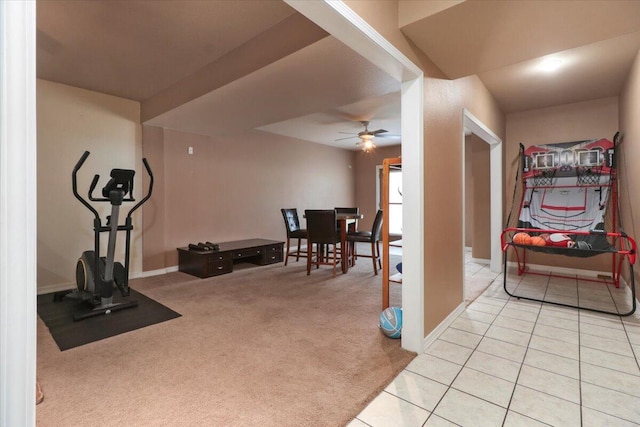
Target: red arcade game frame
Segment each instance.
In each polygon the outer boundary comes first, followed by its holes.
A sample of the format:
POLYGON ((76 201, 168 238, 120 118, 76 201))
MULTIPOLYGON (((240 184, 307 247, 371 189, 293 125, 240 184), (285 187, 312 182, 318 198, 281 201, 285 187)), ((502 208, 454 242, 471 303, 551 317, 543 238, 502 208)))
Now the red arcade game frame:
POLYGON ((511 212, 506 227, 501 234, 501 245, 504 261, 504 291, 512 297, 609 314, 627 316, 635 312, 636 300, 633 266, 636 260, 636 241, 624 232, 620 224, 616 156, 616 146, 620 140, 617 132, 613 142, 607 139, 598 139, 531 146, 526 149, 520 144, 520 156, 521 164, 516 181, 512 211, 516 205, 516 193, 521 192, 518 208, 517 224, 511 224, 511 212), (532 274, 573 279, 577 276, 531 271, 527 264, 527 253, 531 251, 557 255, 584 257, 611 254, 611 278, 586 278, 580 277, 580 281, 611 283, 620 288, 623 270, 626 260, 630 272, 631 308, 628 312, 613 311, 521 295, 507 289, 508 255, 510 249, 515 255, 518 275, 532 274))

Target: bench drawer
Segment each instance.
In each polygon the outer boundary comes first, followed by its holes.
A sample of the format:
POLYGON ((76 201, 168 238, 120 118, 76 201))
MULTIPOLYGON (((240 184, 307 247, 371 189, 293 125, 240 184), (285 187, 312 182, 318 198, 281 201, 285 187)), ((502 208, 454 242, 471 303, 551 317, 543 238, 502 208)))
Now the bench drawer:
POLYGON ((220 275, 232 272, 233 267, 233 263, 231 259, 226 260, 216 261, 209 261, 207 264, 207 270, 208 272, 207 277, 220 275))
POLYGON ((243 259, 257 256, 261 256, 264 252, 264 248, 262 247, 257 247, 253 248, 239 249, 233 252, 233 259, 235 260, 239 260, 243 259))
POLYGON ((265 247, 264 264, 271 264, 281 262, 283 261, 283 244, 275 244, 266 246, 265 247))
POLYGON ((209 253, 207 258, 208 262, 212 262, 227 261, 232 259, 232 253, 227 251, 223 252, 219 252, 209 253))

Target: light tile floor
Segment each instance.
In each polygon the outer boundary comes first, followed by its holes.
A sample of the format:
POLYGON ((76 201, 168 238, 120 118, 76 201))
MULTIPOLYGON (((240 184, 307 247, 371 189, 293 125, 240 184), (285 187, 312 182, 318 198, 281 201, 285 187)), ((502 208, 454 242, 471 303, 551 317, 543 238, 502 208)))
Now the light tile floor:
POLYGON ((501 280, 502 276, 490 271, 489 260, 478 260, 473 258, 472 255, 471 248, 465 248, 465 291, 464 295, 465 301, 468 304, 474 301, 478 296, 482 294, 487 287, 497 279, 501 280))
MULTIPOLYGON (((623 317, 511 298, 505 293, 501 279, 494 281, 481 296, 467 307, 442 335, 420 354, 350 423, 348 427, 371 426, 544 426, 640 426, 640 314, 623 317)), ((617 307, 622 311, 626 310, 625 289, 617 289, 613 286, 582 281, 579 277, 562 279, 546 276, 519 276, 511 271, 507 277, 509 290, 570 302, 579 299, 601 308, 617 307)))

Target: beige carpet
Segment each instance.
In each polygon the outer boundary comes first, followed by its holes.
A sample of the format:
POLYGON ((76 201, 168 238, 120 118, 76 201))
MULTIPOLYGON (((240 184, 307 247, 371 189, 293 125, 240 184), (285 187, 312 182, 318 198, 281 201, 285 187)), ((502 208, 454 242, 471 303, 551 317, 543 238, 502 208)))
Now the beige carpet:
MULTIPOLYGON (((179 318, 69 350, 60 352, 42 321, 38 321, 38 378, 45 392, 45 400, 36 408, 38 426, 305 426, 344 426, 366 406, 416 354, 400 349, 400 342, 383 337, 377 326, 381 300, 381 278, 373 275, 370 259, 361 259, 349 273, 332 278, 330 268, 322 267, 307 277, 304 261, 260 267, 250 265, 240 266, 231 274, 203 280, 181 273, 175 273, 132 281, 132 287, 183 315, 179 318)), ((400 305, 400 286, 392 284, 391 305, 400 305)))

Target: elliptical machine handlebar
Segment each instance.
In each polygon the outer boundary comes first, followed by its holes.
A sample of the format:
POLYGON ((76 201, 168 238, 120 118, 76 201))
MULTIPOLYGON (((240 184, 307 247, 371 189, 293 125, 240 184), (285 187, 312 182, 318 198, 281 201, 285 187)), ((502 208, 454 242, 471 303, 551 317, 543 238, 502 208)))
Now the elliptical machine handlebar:
POLYGON ((132 213, 136 210, 150 198, 152 193, 154 181, 154 177, 151 169, 146 158, 143 158, 142 160, 150 180, 147 195, 138 203, 128 212, 127 216, 130 217, 132 213))
MULTIPOLYGON (((74 167, 72 174, 72 183, 73 193, 76 198, 99 219, 99 214, 95 208, 85 199, 78 193, 77 184, 77 174, 91 153, 89 151, 85 151, 74 167)), ((128 217, 150 198, 153 189, 154 177, 151 169, 146 158, 142 159, 146 171, 150 179, 148 191, 144 198, 131 209, 128 213, 128 217)), ((109 202, 110 198, 95 198, 91 196, 99 180, 100 177, 97 173, 93 178, 88 193, 89 200, 101 202, 109 202)), ((136 201, 132 196, 131 197, 123 199, 123 201, 136 201)), ((133 173, 131 176, 130 190, 132 191, 133 187, 133 173)))
MULTIPOLYGON (((77 188, 77 173, 91 153, 89 151, 85 151, 79 160, 76 164, 72 172, 72 188, 74 196, 88 209, 93 213, 96 219, 99 219, 99 214, 96 209, 92 206, 78 193, 77 188)), ((92 185, 92 189, 97 184, 97 180, 98 176, 95 176, 92 185)))

